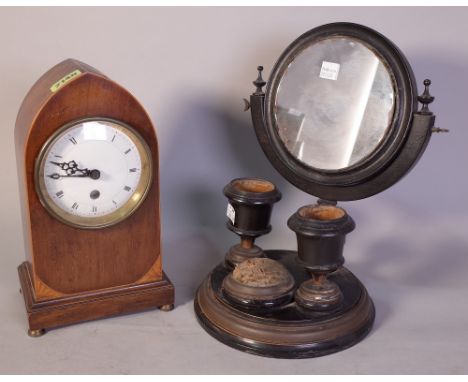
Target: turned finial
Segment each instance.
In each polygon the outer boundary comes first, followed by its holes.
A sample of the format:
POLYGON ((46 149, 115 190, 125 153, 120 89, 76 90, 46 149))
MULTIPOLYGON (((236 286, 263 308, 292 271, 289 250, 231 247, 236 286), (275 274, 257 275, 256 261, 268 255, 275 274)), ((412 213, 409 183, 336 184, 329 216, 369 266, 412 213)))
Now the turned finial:
POLYGON ((427 79, 425 79, 423 83, 425 87, 424 91, 422 95, 418 96, 418 100, 422 105, 422 109, 418 112, 421 114, 432 114, 432 113, 429 109, 428 105, 434 101, 434 97, 430 94, 429 89, 430 84, 431 86, 431 80, 427 79))
POLYGON ((266 83, 262 77, 263 66, 258 66, 257 68, 258 72, 258 76, 257 78, 253 83, 256 87, 256 89, 255 94, 262 93, 263 93, 263 89, 262 91, 263 85, 264 87, 266 83))

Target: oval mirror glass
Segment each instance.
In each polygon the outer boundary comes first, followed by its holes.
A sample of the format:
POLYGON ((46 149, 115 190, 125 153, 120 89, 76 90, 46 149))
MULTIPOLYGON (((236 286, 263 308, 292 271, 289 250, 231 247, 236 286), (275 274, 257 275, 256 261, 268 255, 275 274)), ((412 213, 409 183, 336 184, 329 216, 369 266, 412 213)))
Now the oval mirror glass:
POLYGON ((353 37, 340 37, 336 36, 323 39, 311 44, 294 57, 283 74, 276 90, 274 114, 280 138, 290 153, 300 161, 310 167, 325 170, 337 170, 349 167, 363 160, 375 151, 384 138, 392 123, 396 94, 393 77, 381 58, 363 43, 353 37))

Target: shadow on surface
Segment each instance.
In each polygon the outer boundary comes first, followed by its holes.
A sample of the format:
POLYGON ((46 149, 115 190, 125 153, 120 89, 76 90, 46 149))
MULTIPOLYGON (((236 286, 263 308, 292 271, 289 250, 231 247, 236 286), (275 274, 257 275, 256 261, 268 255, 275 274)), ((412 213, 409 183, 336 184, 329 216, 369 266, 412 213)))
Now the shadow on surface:
MULTIPOLYGON (((226 200, 222 194, 222 188, 233 178, 245 176, 257 176, 273 181, 281 191, 290 186, 274 169, 265 157, 255 136, 249 113, 242 113, 240 99, 236 110, 212 98, 191 97, 181 102, 182 108, 176 115, 168 142, 164 144, 161 159, 162 198, 164 213, 164 231, 170 232, 171 239, 165 247, 167 269, 174 268, 171 276, 187 288, 196 288, 201 280, 215 264, 221 260, 228 247, 237 241, 236 237, 225 228, 225 212, 226 200), (178 274, 185 268, 180 263, 199 264, 191 268, 192 277, 178 274), (196 245, 176 239, 176 233, 195 238, 196 245)), ((367 277, 405 285, 428 285, 452 283, 454 275, 467 266, 468 259, 465 254, 468 244, 463 236, 448 237, 442 233, 448 230, 448 214, 437 231, 427 235, 428 226, 434 226, 426 219, 428 212, 428 203, 436 198, 440 200, 438 212, 450 214, 459 199, 459 187, 444 187, 439 184, 453 184, 455 174, 450 171, 437 171, 437 177, 433 176, 434 168, 447 168, 454 159, 452 150, 442 153, 433 151, 435 145, 445 150, 449 145, 444 141, 431 142, 421 163, 413 173, 411 182, 401 182, 394 191, 388 190, 386 195, 373 197, 392 205, 379 214, 379 219, 388 220, 386 213, 390 211, 390 219, 396 219, 387 231, 374 233, 360 226, 355 234, 364 235, 370 239, 360 257, 354 259, 350 268, 367 277), (421 187, 414 189, 414 185, 425 183, 430 191, 438 188, 438 192, 421 192, 421 187), (440 203, 446 204, 447 208, 442 208, 440 203)), ((460 104, 452 104, 449 89, 459 87, 459 79, 464 77, 463 67, 453 62, 447 62, 426 52, 420 52, 408 57, 418 78, 419 94, 422 90, 422 79, 429 77, 433 82, 431 91, 437 99, 431 107, 437 114, 437 109, 448 110, 440 122, 440 126, 451 128, 457 137, 448 139, 456 145, 460 145, 457 116, 463 109, 460 99, 455 100, 460 104), (453 74, 448 78, 442 74, 441 67, 453 74)), ((380 311, 377 316, 376 327, 383 323, 392 310, 376 306, 380 311)), ((366 220, 380 223, 374 218, 368 218, 373 212, 357 212, 366 220)), ((193 297, 194 291, 180 295, 181 300, 193 297)), ((384 298, 374 294, 376 302, 381 306, 384 298)), ((467 184, 465 180, 458 176, 455 182, 467 184)), ((432 140, 448 138, 436 136, 432 140)))
POLYGON ((161 191, 163 226, 164 268, 176 287, 176 303, 181 304, 193 298, 197 287, 213 267, 222 260, 227 249, 238 240, 235 234, 227 230, 225 213, 227 201, 222 192, 223 187, 232 179, 239 177, 252 176, 264 178, 274 182, 280 189, 285 182, 276 172, 266 159, 257 141, 248 115, 243 118, 239 107, 239 117, 235 117, 234 113, 223 107, 216 107, 214 102, 188 101, 180 112, 171 130, 172 134, 163 146, 160 163, 161 171, 161 191))

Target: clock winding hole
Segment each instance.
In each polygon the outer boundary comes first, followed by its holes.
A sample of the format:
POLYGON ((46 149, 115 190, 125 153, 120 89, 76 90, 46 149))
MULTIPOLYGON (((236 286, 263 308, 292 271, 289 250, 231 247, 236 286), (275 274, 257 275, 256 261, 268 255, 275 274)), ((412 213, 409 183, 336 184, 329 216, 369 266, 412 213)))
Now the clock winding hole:
POLYGON ((94 190, 90 192, 90 198, 93 199, 98 199, 100 196, 100 191, 96 190, 94 190))

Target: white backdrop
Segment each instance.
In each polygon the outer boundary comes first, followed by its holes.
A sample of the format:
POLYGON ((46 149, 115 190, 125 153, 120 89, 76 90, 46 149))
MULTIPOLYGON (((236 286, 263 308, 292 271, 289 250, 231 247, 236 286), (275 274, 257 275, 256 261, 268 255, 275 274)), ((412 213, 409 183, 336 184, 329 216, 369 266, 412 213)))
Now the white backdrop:
POLYGON ((466 164, 468 160, 468 129, 465 122, 468 81, 467 8, 260 8, 0 8, 0 169, 2 177, 0 238, 3 249, 0 259, 0 372, 13 373, 467 373, 468 309, 468 217, 466 164), (348 238, 345 251, 346 265, 365 283, 377 307, 375 329, 362 343, 344 352, 312 360, 273 360, 250 355, 229 348, 211 338, 198 326, 191 304, 197 285, 237 239, 225 229, 225 200, 221 188, 235 176, 260 176, 275 182, 284 195, 272 213, 273 232, 257 241, 265 248, 295 248, 295 239, 285 222, 298 207, 316 200, 285 182, 266 160, 255 138, 248 113, 242 113, 243 101, 253 90, 257 64, 264 65, 266 78, 277 57, 293 39, 314 26, 337 21, 358 22, 378 30, 398 45, 410 61, 420 86, 424 78, 432 78, 431 92, 437 98, 431 107, 437 114, 436 125, 451 129, 450 134, 434 136, 423 158, 408 176, 389 190, 366 200, 341 204, 357 222, 357 228, 348 238), (164 267, 176 287, 177 308, 169 313, 156 311, 81 324, 53 331, 36 340, 26 336, 26 317, 15 268, 24 258, 13 136, 15 117, 22 99, 38 77, 55 64, 70 56, 92 65, 131 91, 146 107, 156 126, 160 147, 164 267))

